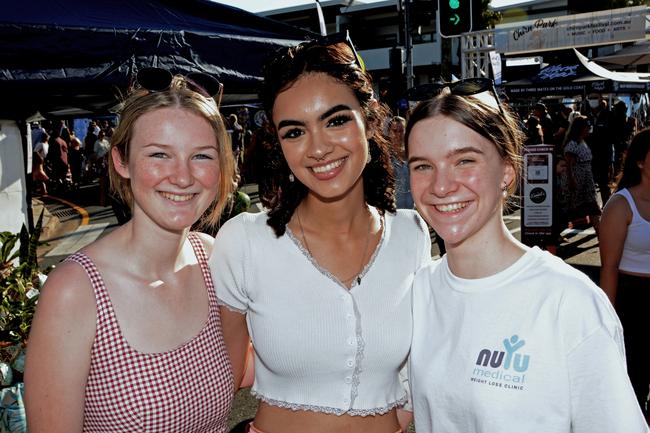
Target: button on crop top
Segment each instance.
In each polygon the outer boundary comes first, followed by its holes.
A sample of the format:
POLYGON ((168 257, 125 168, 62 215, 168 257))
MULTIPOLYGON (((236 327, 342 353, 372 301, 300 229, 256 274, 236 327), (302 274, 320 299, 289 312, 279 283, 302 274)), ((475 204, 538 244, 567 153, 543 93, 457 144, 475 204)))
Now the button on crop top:
POLYGON ((623 189, 615 193, 622 196, 627 200, 632 212, 632 219, 629 225, 619 266, 620 271, 624 271, 637 273, 650 274, 650 221, 645 220, 639 213, 633 198, 628 189, 623 189))
POLYGON ((278 238, 267 224, 267 214, 241 214, 228 221, 219 231, 210 260, 210 264, 219 301, 229 309, 246 314, 249 333, 255 349, 255 380, 251 391, 258 398, 272 405, 299 410, 310 410, 329 414, 372 415, 384 413, 406 402, 406 392, 399 378, 399 371, 405 364, 411 341, 411 286, 415 272, 424 264, 430 262, 430 240, 425 224, 415 211, 399 210, 394 214, 384 215, 382 237, 369 263, 361 274, 361 281, 348 289, 315 262, 290 231, 278 238))

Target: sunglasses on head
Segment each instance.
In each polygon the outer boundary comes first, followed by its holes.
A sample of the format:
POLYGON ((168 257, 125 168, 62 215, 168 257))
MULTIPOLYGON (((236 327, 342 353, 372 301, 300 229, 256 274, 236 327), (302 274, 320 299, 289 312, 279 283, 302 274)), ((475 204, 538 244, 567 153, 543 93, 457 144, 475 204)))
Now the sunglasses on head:
POLYGON ((434 98, 441 93, 443 89, 448 88, 451 94, 459 96, 470 96, 482 93, 489 90, 493 95, 495 99, 501 115, 505 115, 501 102, 492 79, 479 77, 477 78, 469 78, 447 83, 429 83, 420 85, 410 90, 407 94, 407 98, 413 101, 420 101, 434 98))
POLYGON ((355 61, 354 63, 364 72, 366 71, 365 65, 362 59, 359 55, 352 41, 348 31, 335 33, 330 35, 322 36, 316 39, 310 41, 306 43, 306 47, 317 46, 328 46, 343 43, 349 47, 353 54, 355 61))
MULTIPOLYGON (((204 73, 192 72, 183 76, 188 89, 197 93, 207 98, 213 98, 217 104, 219 109, 223 93, 223 84, 213 77, 204 73)), ((169 89, 173 79, 173 74, 169 71, 164 69, 152 67, 146 67, 137 72, 137 83, 143 88, 151 92, 161 92, 169 89)))

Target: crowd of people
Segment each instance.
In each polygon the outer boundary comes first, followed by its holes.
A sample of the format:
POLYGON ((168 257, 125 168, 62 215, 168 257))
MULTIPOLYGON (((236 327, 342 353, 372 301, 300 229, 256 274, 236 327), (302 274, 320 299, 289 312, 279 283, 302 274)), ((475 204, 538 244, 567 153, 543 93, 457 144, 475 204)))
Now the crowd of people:
MULTIPOLYGON (((514 113, 501 102, 489 78, 444 84, 437 95, 419 104, 407 118, 394 117, 375 96, 372 80, 348 38, 333 43, 330 37, 281 49, 265 66, 261 99, 267 116, 257 133, 247 134, 245 116, 223 116, 214 97, 220 84, 154 69, 138 77, 109 141, 100 130, 76 144, 59 124, 47 132, 50 166, 41 167, 50 181, 74 178, 70 150, 92 148, 94 159, 105 158, 112 191, 131 209, 130 220, 68 258, 50 275, 42 291, 31 332, 25 372, 25 401, 30 432, 225 432, 234 394, 252 368, 252 393, 260 403, 245 431, 256 433, 403 433, 413 415, 418 433, 528 432, 565 433, 647 433, 647 377, 639 348, 645 340, 641 301, 647 303, 650 255, 650 181, 647 130, 636 135, 629 146, 619 143, 624 180, 606 207, 602 225, 612 226, 622 217, 627 224, 605 239, 603 291, 583 274, 543 250, 521 244, 506 228, 501 214, 521 179, 521 149, 529 136, 514 113), (215 226, 237 186, 238 171, 258 180, 264 212, 239 214, 223 224, 214 237, 191 230, 199 224, 215 226), (429 228, 445 240, 446 255, 432 261, 429 228), (259 170, 245 169, 249 155, 259 170)), ((566 164, 567 187, 580 193, 580 211, 596 218, 601 210, 594 198, 597 185, 606 204, 611 173, 607 171, 606 193, 596 172, 617 159, 605 149, 594 150, 603 107, 597 104, 590 118, 563 112, 567 120, 556 128, 540 103, 527 123, 543 141, 554 136, 566 164)))
POLYGON ((110 148, 110 141, 114 131, 114 126, 110 120, 90 120, 83 140, 77 137, 70 122, 61 120, 54 121, 46 120, 32 123, 31 127, 32 147, 32 187, 34 193, 46 195, 49 191, 58 193, 76 189, 81 185, 98 179, 100 183, 100 205, 106 205, 109 191, 107 180, 108 170, 108 152, 110 148))
POLYGON ((617 100, 610 110, 607 98, 599 94, 590 94, 578 107, 560 104, 552 116, 543 102, 534 104, 528 115, 524 117, 522 129, 526 135, 525 145, 549 144, 554 146, 554 155, 556 162, 556 204, 560 209, 556 212, 558 233, 567 226, 576 227, 591 225, 598 231, 602 207, 606 204, 621 173, 625 153, 635 133, 643 129, 643 123, 639 123, 636 117, 628 115, 628 105, 622 100, 617 100))

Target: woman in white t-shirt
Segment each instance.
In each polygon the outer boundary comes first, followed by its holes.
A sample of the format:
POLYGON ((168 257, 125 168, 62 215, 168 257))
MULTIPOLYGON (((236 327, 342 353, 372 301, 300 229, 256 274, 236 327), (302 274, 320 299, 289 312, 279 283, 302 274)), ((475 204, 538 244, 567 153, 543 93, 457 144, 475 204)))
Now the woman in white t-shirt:
POLYGON ((542 432, 549 433, 640 433, 648 430, 626 374, 621 324, 604 293, 584 275, 551 254, 519 243, 506 228, 502 218, 503 204, 519 183, 522 136, 510 111, 500 106, 491 79, 470 79, 448 84, 437 97, 418 106, 410 116, 406 135, 412 194, 422 216, 444 240, 448 251, 442 259, 417 273, 413 288, 413 338, 410 357, 410 379, 417 432, 468 433, 542 432))
POLYGON ((259 214, 243 213, 228 221, 219 231, 210 261, 218 297, 223 305, 222 322, 238 386, 240 382, 249 338, 253 342, 255 375, 252 393, 261 401, 250 431, 272 433, 401 433, 396 410, 406 402, 407 393, 398 374, 406 362, 411 338, 411 286, 416 270, 430 260, 430 242, 426 226, 414 210, 396 210, 389 145, 381 130, 388 111, 374 98, 371 80, 347 39, 338 42, 314 41, 286 49, 266 66, 262 98, 272 124, 272 143, 263 146, 266 177, 261 180, 260 195, 269 209, 259 214))
POLYGON ((622 174, 617 186, 615 194, 609 199, 604 209, 599 240, 601 263, 600 283, 616 310, 624 327, 628 371, 639 402, 647 420, 650 419, 648 411, 648 398, 650 387, 650 373, 646 351, 648 344, 648 310, 650 306, 650 129, 645 129, 634 137, 626 153, 622 174))

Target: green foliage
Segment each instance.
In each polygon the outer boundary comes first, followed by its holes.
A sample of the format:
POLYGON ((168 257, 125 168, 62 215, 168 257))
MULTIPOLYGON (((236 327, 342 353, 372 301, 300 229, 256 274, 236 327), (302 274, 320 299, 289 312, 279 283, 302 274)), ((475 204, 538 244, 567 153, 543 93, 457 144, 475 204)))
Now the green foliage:
POLYGON ((24 344, 28 337, 40 287, 39 272, 37 258, 37 249, 42 228, 42 212, 32 233, 30 233, 24 225, 18 235, 7 232, 0 232, 0 342, 19 344, 24 344), (20 241, 18 251, 12 252, 18 242, 20 241), (14 264, 18 257, 18 266, 14 264))

